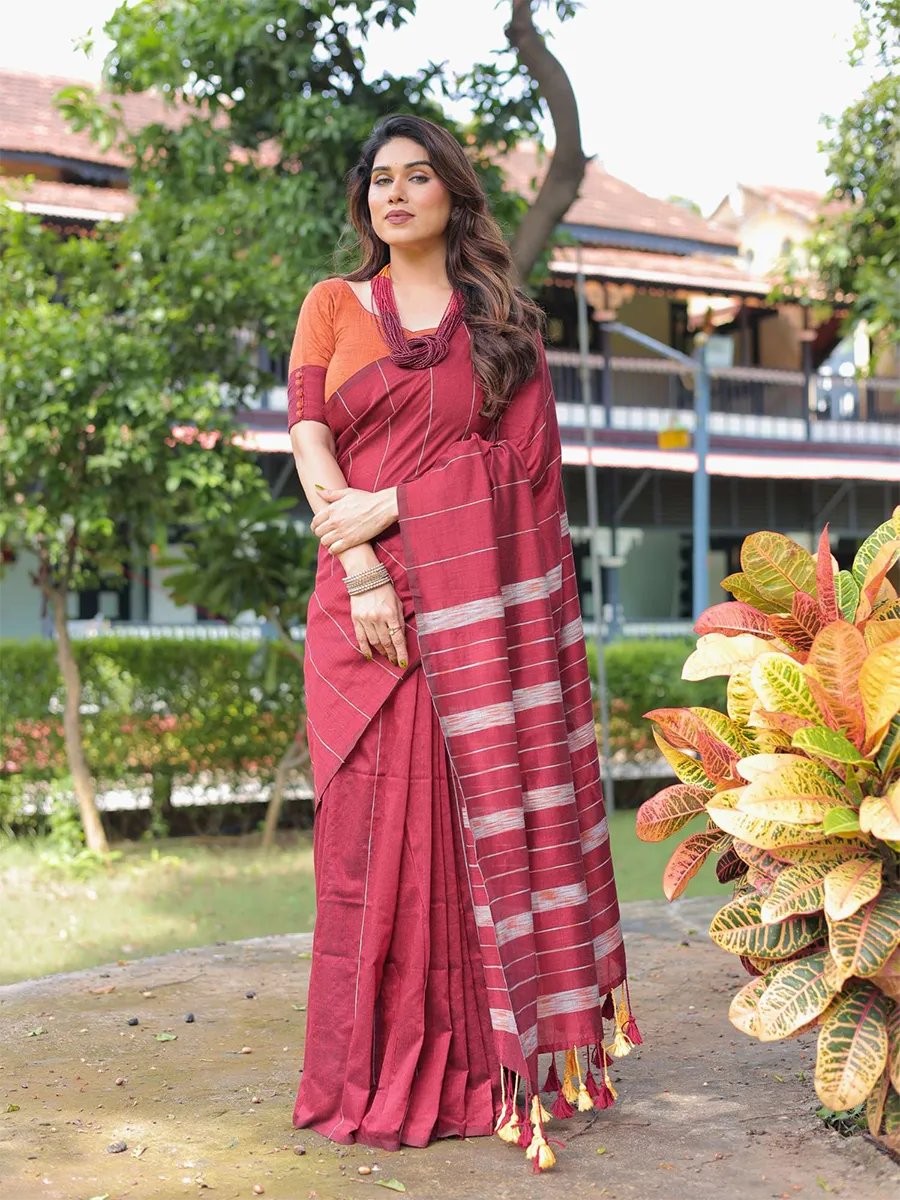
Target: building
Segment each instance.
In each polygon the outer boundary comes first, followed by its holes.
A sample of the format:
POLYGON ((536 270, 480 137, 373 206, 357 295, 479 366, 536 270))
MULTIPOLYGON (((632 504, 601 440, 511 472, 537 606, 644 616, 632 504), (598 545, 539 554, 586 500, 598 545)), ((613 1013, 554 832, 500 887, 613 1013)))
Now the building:
MULTIPOLYGON (((587 301, 593 462, 600 471, 601 514, 597 545, 603 558, 608 619, 629 634, 684 631, 690 627, 692 478, 698 463, 690 445, 665 449, 660 441, 689 441, 693 419, 693 373, 647 344, 634 341, 627 329, 681 353, 690 353, 698 330, 711 334, 715 352, 709 425, 712 523, 709 559, 710 598, 725 598, 717 583, 735 568, 739 546, 746 534, 760 528, 778 529, 810 545, 827 520, 840 565, 847 566, 859 542, 896 505, 900 472, 900 380, 887 376, 857 380, 853 364, 867 341, 862 333, 850 339, 855 352, 848 361, 838 316, 814 325, 810 309, 794 301, 772 302, 771 248, 808 229, 815 202, 807 200, 807 223, 785 206, 783 227, 750 188, 719 206, 713 220, 645 195, 591 162, 578 199, 567 213, 540 300, 548 315, 549 357, 554 377, 563 445, 564 479, 576 552, 584 568, 583 604, 587 621, 593 619, 587 576, 586 442, 578 349, 577 281, 581 272, 587 301)), ((85 135, 71 133, 52 107, 52 95, 72 81, 0 72, 0 173, 8 177, 32 174, 37 182, 17 201, 61 229, 88 228, 98 220, 123 219, 133 203, 127 189, 127 165, 113 153, 100 153, 85 135)), ((173 605, 164 588, 164 572, 152 562, 133 572, 127 587, 71 597, 70 617, 87 621, 98 613, 131 628, 209 627, 208 615, 173 605)), ((244 413, 248 451, 259 455, 274 494, 296 497, 298 519, 309 515, 295 472, 285 425, 286 390, 269 388, 244 413)), ((40 601, 22 561, 10 567, 3 586, 2 633, 26 637, 42 631, 40 601)), ((508 177, 526 196, 547 165, 525 146, 503 159, 508 177)), ((137 125, 160 117, 163 109, 153 97, 127 97, 126 117, 137 125)), ((785 198, 800 195, 785 189, 768 189, 785 198)))

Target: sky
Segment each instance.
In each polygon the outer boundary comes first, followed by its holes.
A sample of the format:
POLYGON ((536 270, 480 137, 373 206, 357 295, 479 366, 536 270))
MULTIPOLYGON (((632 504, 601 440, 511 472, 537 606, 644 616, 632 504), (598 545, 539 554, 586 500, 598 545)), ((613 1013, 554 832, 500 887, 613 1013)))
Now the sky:
MULTIPOLYGON (((865 69, 851 69, 845 60, 857 10, 854 0, 586 0, 573 20, 560 24, 544 9, 538 17, 553 32, 552 49, 568 71, 579 104, 584 148, 612 173, 653 196, 688 196, 709 213, 737 181, 825 190, 825 163, 817 149, 823 113, 838 115, 866 87, 865 69)), ((116 0, 31 0, 26 5, 7 5, 0 23, 0 67, 91 79, 98 78, 108 44, 102 36, 102 25, 116 7, 116 0), (98 41, 90 61, 73 44, 92 26, 98 41)), ((506 0, 418 0, 418 16, 402 31, 376 31, 366 51, 371 72, 408 73, 432 60, 446 62, 460 72, 504 45, 503 25, 510 8, 506 0)))

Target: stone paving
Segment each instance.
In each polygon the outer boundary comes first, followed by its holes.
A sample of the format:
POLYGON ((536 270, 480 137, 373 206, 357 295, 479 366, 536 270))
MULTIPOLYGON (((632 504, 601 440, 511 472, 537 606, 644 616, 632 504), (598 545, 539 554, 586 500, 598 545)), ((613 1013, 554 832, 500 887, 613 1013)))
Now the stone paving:
POLYGON ((614 1108, 551 1124, 565 1142, 555 1170, 533 1177, 521 1151, 494 1138, 441 1142, 426 1149, 387 1154, 362 1147, 336 1147, 308 1131, 293 1131, 290 1120, 302 1052, 311 937, 304 934, 218 945, 0 987, 5 1051, 0 1069, 2 1129, 1 1200, 172 1200, 193 1196, 227 1200, 262 1195, 272 1200, 370 1200, 393 1193, 383 1185, 396 1179, 412 1200, 552 1200, 601 1196, 614 1200, 759 1200, 840 1196, 855 1200, 898 1200, 900 1168, 865 1137, 843 1138, 818 1121, 812 1082, 815 1044, 809 1037, 765 1046, 736 1032, 726 1019, 729 998, 745 978, 737 961, 713 947, 704 933, 717 901, 689 900, 670 905, 643 902, 622 906, 632 975, 632 1000, 646 1044, 615 1064, 620 1101, 614 1108))

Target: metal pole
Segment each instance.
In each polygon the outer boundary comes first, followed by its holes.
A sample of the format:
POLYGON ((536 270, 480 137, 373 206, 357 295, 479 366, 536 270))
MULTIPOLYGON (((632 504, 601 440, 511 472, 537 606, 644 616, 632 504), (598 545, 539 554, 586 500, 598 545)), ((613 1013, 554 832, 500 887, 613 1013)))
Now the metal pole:
POLYGON ((589 345, 588 314, 581 251, 579 246, 577 252, 577 302, 580 382, 584 411, 584 436, 587 454, 585 472, 592 602, 594 617, 594 638, 597 660, 602 755, 601 772, 603 780, 605 806, 608 813, 615 812, 615 797, 609 740, 609 711, 602 624, 603 620, 603 596, 596 540, 598 529, 598 503, 596 469, 592 456, 593 445, 590 367, 588 363, 589 345))
POLYGON ((710 379, 706 359, 705 338, 699 346, 695 386, 695 419, 694 446, 697 457, 697 468, 693 478, 693 548, 692 595, 693 618, 695 622, 708 606, 709 570, 708 566, 710 509, 709 497, 710 489, 707 468, 708 442, 708 419, 710 404, 710 379))

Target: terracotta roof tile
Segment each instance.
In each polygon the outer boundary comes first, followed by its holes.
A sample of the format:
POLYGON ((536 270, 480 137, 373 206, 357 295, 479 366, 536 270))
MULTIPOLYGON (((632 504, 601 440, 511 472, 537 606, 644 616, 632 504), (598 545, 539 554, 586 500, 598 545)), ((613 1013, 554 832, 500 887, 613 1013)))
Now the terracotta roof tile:
MULTIPOLYGON (((566 214, 565 221, 569 223, 677 238, 724 247, 738 247, 731 231, 713 225, 703 217, 686 209, 651 197, 606 172, 595 160, 588 164, 578 198, 566 214)), ((536 150, 523 145, 505 155, 501 162, 510 183, 526 197, 533 195, 532 179, 537 177, 539 183, 549 166, 549 158, 545 157, 539 164, 536 150)))
MULTIPOLYGON (((632 282, 650 286, 695 288, 699 291, 711 291, 727 295, 752 295, 764 297, 770 292, 771 283, 749 273, 739 259, 713 254, 675 255, 607 247, 582 247, 581 252, 583 266, 586 274, 613 282, 632 282)), ((566 245, 557 249, 551 259, 551 269, 557 274, 570 274, 575 272, 577 249, 566 245)))
POLYGON ((36 181, 26 190, 14 176, 0 180, 4 192, 15 202, 22 203, 27 211, 48 215, 75 216, 97 220, 121 217, 131 213, 136 205, 136 198, 131 192, 119 188, 97 187, 50 181, 36 181))
MULTIPOLYGON (((85 132, 72 132, 54 105, 53 98, 62 89, 85 81, 69 78, 0 70, 0 150, 26 151, 118 166, 127 166, 127 159, 117 150, 102 152, 85 132)), ((158 121, 173 123, 180 118, 157 93, 146 93, 115 97, 122 105, 128 127, 137 128, 158 121)))

